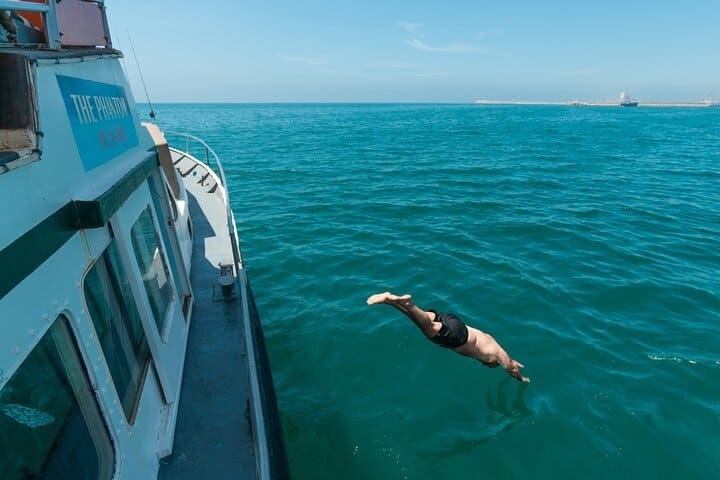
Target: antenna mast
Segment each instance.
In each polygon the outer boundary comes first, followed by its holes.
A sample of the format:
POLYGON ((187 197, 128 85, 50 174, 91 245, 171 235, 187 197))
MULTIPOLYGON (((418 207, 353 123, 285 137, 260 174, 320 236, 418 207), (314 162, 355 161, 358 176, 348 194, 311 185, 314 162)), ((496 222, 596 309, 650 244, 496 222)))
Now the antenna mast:
POLYGON ((148 92, 142 71, 131 37, 128 30, 128 38, 139 73, 141 81, 146 97, 148 103, 150 107, 150 111, 149 114, 150 118, 155 119, 155 114, 148 92))

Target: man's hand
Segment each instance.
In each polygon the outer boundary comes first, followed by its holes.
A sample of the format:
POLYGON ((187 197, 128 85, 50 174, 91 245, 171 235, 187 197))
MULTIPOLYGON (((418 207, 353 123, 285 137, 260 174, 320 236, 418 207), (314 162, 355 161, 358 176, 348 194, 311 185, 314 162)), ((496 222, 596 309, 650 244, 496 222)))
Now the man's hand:
POLYGON ((509 364, 506 369, 507 373, 519 381, 526 383, 530 383, 530 379, 521 375, 520 369, 525 367, 519 362, 515 360, 511 360, 509 364))

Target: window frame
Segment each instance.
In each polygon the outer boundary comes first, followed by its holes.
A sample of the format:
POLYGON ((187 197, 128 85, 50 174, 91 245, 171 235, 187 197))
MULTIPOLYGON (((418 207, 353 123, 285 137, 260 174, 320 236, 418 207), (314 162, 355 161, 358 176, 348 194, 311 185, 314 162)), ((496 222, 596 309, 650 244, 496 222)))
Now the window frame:
MULTIPOLYGON (((15 78, 15 83, 24 83, 27 87, 27 101, 24 112, 27 116, 27 125, 23 128, 3 128, 0 124, 0 147, 2 143, 3 134, 7 137, 7 141, 12 141, 10 137, 26 135, 29 143, 25 148, 0 148, 0 152, 17 154, 17 158, 9 159, 0 161, 0 175, 41 159, 42 153, 42 137, 40 133, 35 74, 35 61, 31 60, 24 56, 10 53, 5 53, 0 50, 0 55, 8 58, 15 57, 22 66, 19 70, 24 74, 24 78, 15 78)), ((0 88, 4 88, 1 83, 0 88)))
MULTIPOLYGON (((141 304, 138 300, 134 291, 132 273, 127 271, 127 256, 122 250, 121 244, 110 229, 109 241, 105 244, 83 275, 81 293, 82 302, 95 338, 97 340, 99 349, 102 353, 108 377, 112 380, 111 384, 115 395, 125 419, 129 425, 134 425, 151 365, 154 361, 147 330, 142 318, 143 314, 141 304), (89 306, 85 289, 88 276, 96 266, 98 262, 102 260, 114 243, 116 249, 118 265, 123 270, 123 274, 128 278, 128 292, 131 298, 125 299, 115 298, 115 301, 132 301, 137 313, 137 319, 143 334, 147 350, 143 364, 140 368, 137 386, 130 409, 126 410, 116 386, 116 380, 111 371, 107 353, 103 347, 89 306)), ((116 277, 115 281, 120 282, 116 277)), ((117 271, 112 273, 117 275, 117 271)), ((111 265, 114 269, 116 266, 111 265)))
POLYGON ((127 230, 128 238, 128 256, 138 269, 141 276, 139 280, 139 284, 142 291, 145 295, 150 312, 152 323, 156 326, 159 337, 163 343, 167 343, 170 329, 172 325, 173 315, 172 317, 173 306, 178 300, 177 288, 172 270, 169 263, 168 253, 160 232, 157 216, 151 203, 147 203, 141 210, 127 230), (161 318, 157 318, 153 304, 151 292, 147 288, 142 278, 143 271, 138 258, 138 253, 135 247, 134 233, 134 229, 146 212, 148 213, 153 234, 160 257, 169 290, 169 298, 164 306, 164 311, 161 318))

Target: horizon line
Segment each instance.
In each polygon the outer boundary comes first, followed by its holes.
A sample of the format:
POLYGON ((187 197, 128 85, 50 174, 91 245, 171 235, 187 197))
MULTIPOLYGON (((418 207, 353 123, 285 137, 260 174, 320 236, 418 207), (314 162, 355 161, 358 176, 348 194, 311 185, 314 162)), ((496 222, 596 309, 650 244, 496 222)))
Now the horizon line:
MULTIPOLYGON (((214 100, 156 101, 151 102, 143 101, 135 101, 137 105, 197 104, 241 105, 294 104, 326 104, 330 105, 335 104, 339 105, 346 104, 380 104, 397 105, 406 104, 429 105, 488 105, 563 106, 620 106, 620 102, 607 100, 599 101, 580 101, 576 100, 556 101, 510 100, 491 100, 480 99, 469 101, 347 101, 343 100, 335 101, 235 101, 214 100)), ((701 106, 718 106, 717 102, 703 101, 655 101, 639 102, 638 106, 686 106, 690 107, 701 106)))

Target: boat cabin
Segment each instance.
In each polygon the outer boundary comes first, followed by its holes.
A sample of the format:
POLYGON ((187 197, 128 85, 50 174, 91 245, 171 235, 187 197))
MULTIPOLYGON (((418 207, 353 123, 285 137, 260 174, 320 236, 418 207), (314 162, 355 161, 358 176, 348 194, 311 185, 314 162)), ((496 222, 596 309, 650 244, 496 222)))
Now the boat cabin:
MULTIPOLYGON (((103 0, 0 0, 0 205, 4 205, 0 233, 0 479, 62 478, 83 479, 190 478, 228 476, 234 478, 287 479, 288 471, 273 384, 261 326, 240 253, 235 222, 220 161, 212 151, 215 166, 169 146, 159 128, 141 123, 131 90, 120 63, 123 54, 112 48, 103 0), (191 333, 193 311, 198 318, 191 333)), ((201 141, 206 155, 213 150, 201 141)))
POLYGON ((154 139, 139 120, 134 99, 119 62, 122 55, 111 47, 103 1, 18 1, 0 0, 0 199, 4 205, 0 247, 0 479, 59 478, 86 479, 113 478, 150 478, 159 469, 159 459, 171 452, 193 297, 189 279, 190 222, 183 193, 168 180, 174 169, 162 169, 154 139))

